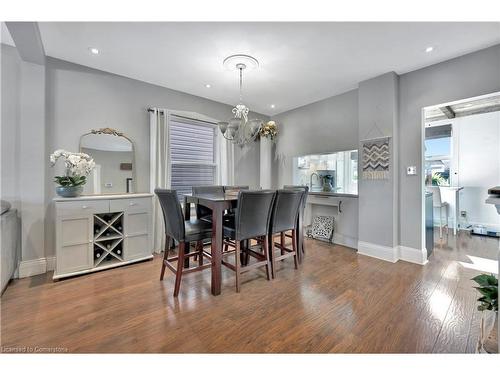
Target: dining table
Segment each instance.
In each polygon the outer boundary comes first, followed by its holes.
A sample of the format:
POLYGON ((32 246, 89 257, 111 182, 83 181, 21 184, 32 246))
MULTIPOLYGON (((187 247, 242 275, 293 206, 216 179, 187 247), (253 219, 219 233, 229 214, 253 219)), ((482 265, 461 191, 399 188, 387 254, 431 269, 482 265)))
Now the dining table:
POLYGON ((191 214, 191 204, 198 204, 212 209, 212 227, 211 250, 212 265, 211 268, 211 291, 212 295, 219 295, 221 292, 221 278, 223 239, 223 216, 225 211, 235 207, 238 199, 238 191, 230 192, 215 194, 217 193, 184 194, 184 212, 185 220, 190 220, 191 214))

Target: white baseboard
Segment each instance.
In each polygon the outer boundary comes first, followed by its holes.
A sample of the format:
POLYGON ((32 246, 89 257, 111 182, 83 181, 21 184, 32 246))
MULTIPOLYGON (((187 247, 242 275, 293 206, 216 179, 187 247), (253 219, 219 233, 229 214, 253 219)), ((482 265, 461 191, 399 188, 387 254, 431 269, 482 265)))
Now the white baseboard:
POLYGON ((389 247, 361 241, 358 241, 358 254, 369 256, 394 263, 401 260, 421 265, 424 265, 428 262, 426 249, 419 249, 403 246, 389 247))
POLYGON ((48 257, 46 258, 41 258, 32 260, 22 261, 20 262, 18 270, 18 277, 21 278, 28 277, 40 274, 42 274, 55 269, 55 257, 48 257))
POLYGON ((396 246, 396 248, 375 244, 362 241, 358 241, 358 254, 364 255, 376 258, 394 263, 398 261, 399 257, 398 256, 398 250, 396 246))
POLYGON ((405 261, 422 265, 424 265, 428 262, 426 249, 420 249, 408 247, 400 245, 399 248, 399 259, 405 261))

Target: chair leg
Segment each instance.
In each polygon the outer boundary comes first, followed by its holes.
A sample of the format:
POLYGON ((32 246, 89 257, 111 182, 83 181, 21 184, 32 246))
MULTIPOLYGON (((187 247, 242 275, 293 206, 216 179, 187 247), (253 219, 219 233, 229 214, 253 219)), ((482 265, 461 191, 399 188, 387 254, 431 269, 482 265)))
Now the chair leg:
POLYGON ((266 236, 264 237, 263 246, 263 250, 266 260, 266 272, 267 280, 271 280, 270 279, 271 266, 269 256, 268 245, 269 241, 268 236, 266 236))
POLYGON ((240 254, 241 242, 239 241, 234 241, 236 242, 235 247, 235 265, 236 285, 236 292, 239 293, 240 291, 240 271, 241 267, 240 262, 240 254))
POLYGON ((240 264, 241 266, 245 266, 245 256, 246 250, 245 252, 246 247, 245 245, 245 241, 240 241, 240 264))
POLYGON ((294 259, 295 269, 298 269, 297 249, 297 245, 296 241, 297 237, 297 233, 296 230, 292 230, 292 249, 294 253, 294 256, 293 254, 294 259))
POLYGON ((198 252, 198 262, 199 266, 202 266, 203 264, 203 243, 202 241, 198 241, 196 245, 197 246, 196 248, 198 252))
POLYGON ((439 227, 440 235, 440 239, 442 239, 442 207, 440 207, 439 210, 439 227))
POLYGON ((164 256, 163 256, 161 272, 160 276, 160 280, 163 280, 166 267, 165 261, 168 259, 168 256, 170 248, 170 237, 168 236, 166 236, 164 251, 164 256))
POLYGON ((273 280, 275 277, 276 269, 276 265, 274 251, 275 250, 274 243, 274 238, 273 234, 271 234, 268 239, 267 242, 269 246, 269 255, 271 262, 271 273, 273 280))
MULTIPOLYGON (((174 297, 177 297, 179 293, 181 280, 183 271, 184 259, 185 250, 186 244, 185 242, 180 242, 179 245, 178 260, 176 272, 175 286, 174 289, 174 297)), ((189 243, 188 246, 189 248, 189 243)))
MULTIPOLYGON (((285 232, 281 232, 280 235, 280 242, 281 248, 283 248, 285 245, 285 232)), ((281 255, 284 255, 285 253, 286 252, 282 249, 281 250, 281 255)), ((293 242, 293 237, 292 240, 293 242)))

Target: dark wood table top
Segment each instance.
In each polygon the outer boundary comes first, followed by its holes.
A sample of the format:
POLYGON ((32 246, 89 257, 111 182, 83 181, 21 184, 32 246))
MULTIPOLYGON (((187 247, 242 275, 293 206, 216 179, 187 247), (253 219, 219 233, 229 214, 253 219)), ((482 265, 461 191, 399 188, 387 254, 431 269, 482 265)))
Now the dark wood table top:
POLYGON ((225 201, 234 201, 238 199, 238 194, 237 192, 235 193, 229 193, 217 194, 213 193, 193 194, 185 194, 184 196, 187 200, 191 201, 200 200, 204 200, 216 202, 225 201))

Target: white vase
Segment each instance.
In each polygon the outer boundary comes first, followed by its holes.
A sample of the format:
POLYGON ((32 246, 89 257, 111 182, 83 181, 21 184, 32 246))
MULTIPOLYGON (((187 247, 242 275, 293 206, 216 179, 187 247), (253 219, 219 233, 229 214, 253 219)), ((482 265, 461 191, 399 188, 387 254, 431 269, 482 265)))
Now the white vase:
POLYGON ((271 171, 272 163, 272 149, 273 143, 269 138, 261 137, 260 140, 260 187, 263 189, 270 189, 271 187, 272 169, 271 171))
POLYGON ((497 352, 497 346, 496 342, 492 342, 490 336, 495 335, 493 331, 497 329, 495 324, 498 324, 498 313, 492 311, 486 310, 482 312, 480 327, 480 334, 478 339, 477 352, 480 353, 492 353, 497 352))

